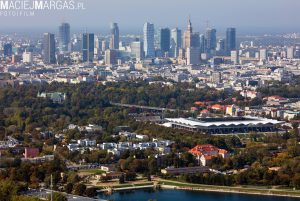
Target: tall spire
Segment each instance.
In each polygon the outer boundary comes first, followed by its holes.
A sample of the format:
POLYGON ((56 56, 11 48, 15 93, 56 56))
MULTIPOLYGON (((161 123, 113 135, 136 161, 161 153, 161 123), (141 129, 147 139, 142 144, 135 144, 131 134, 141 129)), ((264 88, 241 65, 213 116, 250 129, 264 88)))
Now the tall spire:
POLYGON ((189 30, 192 34, 192 27, 191 18, 189 14, 188 21, 188 32, 189 30))

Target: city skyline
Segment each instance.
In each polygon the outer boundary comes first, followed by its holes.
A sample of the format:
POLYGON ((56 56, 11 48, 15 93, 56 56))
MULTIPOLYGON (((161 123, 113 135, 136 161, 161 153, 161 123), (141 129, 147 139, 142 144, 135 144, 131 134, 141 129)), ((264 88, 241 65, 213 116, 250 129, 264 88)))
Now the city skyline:
POLYGON ((293 0, 282 1, 276 0, 266 0, 262 3, 257 0, 249 2, 242 2, 238 0, 223 0, 219 1, 215 0, 200 2, 193 0, 188 0, 184 2, 176 2, 176 5, 169 0, 161 2, 157 0, 149 2, 132 0, 126 1, 114 0, 107 2, 98 2, 92 0, 90 1, 84 1, 86 9, 79 11, 69 11, 65 12, 57 11, 45 11, 36 13, 36 16, 30 17, 2 17, 7 20, 0 21, 0 31, 4 32, 10 30, 14 31, 21 30, 31 30, 52 32, 58 24, 65 21, 71 24, 74 31, 82 31, 87 29, 91 32, 100 32, 109 33, 108 27, 110 23, 117 22, 124 33, 141 33, 141 28, 146 21, 149 21, 157 27, 184 28, 186 24, 186 19, 190 14, 194 24, 193 25, 195 30, 202 31, 208 26, 212 28, 221 29, 228 27, 236 27, 240 33, 270 33, 299 31, 300 28, 294 26, 294 19, 298 19, 300 15, 297 10, 300 3, 293 0), (292 2, 294 6, 289 6, 292 2), (113 8, 113 12, 108 8, 113 8), (51 13, 51 21, 49 17, 51 13), (47 24, 43 23, 47 20, 47 24))

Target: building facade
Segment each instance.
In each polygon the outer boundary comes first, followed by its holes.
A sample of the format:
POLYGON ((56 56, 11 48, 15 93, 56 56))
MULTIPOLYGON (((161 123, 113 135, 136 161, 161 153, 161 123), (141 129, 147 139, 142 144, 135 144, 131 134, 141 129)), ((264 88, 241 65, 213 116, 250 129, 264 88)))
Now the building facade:
POLYGON ((234 28, 227 28, 226 33, 226 51, 229 56, 230 54, 230 52, 237 49, 236 40, 236 29, 234 28))
POLYGON ((82 37, 82 61, 85 62, 92 62, 94 59, 94 34, 92 33, 84 33, 82 37))
POLYGON ((110 28, 111 32, 110 47, 110 49, 113 49, 118 50, 119 48, 119 28, 117 23, 112 23, 110 28))
POLYGON ((55 53, 56 49, 55 44, 55 38, 54 34, 49 33, 45 33, 44 35, 43 42, 43 62, 46 64, 55 64, 56 62, 56 57, 55 53))
POLYGON ((154 57, 155 57, 154 39, 154 24, 148 23, 148 22, 144 24, 144 30, 143 28, 144 36, 144 48, 145 56, 149 58, 154 57))
POLYGON ((62 23, 59 27, 59 48, 60 52, 65 52, 69 51, 70 37, 70 24, 68 23, 62 23))
POLYGON ((179 55, 179 50, 182 46, 182 34, 180 29, 176 28, 174 29, 172 29, 171 34, 170 51, 170 56, 173 57, 178 57, 179 55))

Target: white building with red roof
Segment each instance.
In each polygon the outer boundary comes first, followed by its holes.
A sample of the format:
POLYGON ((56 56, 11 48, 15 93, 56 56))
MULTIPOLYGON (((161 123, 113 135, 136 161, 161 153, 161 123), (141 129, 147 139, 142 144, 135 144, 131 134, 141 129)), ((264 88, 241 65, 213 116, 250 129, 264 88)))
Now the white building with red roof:
POLYGON ((203 166, 207 166, 209 162, 210 162, 212 158, 220 156, 223 158, 228 158, 229 156, 229 155, 228 151, 224 149, 220 149, 212 145, 208 144, 204 144, 202 145, 198 145, 196 146, 190 150, 189 149, 189 153, 193 154, 196 157, 199 162, 199 164, 203 166))

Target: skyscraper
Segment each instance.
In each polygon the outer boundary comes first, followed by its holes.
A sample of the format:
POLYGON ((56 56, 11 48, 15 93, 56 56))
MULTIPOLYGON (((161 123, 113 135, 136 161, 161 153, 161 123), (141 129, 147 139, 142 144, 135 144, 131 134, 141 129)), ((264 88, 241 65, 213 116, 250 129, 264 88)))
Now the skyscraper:
POLYGON ((171 38, 170 40, 171 35, 170 30, 169 28, 160 28, 158 32, 159 46, 163 54, 166 54, 164 53, 169 52, 170 48, 170 42, 171 38))
POLYGON ((109 45, 107 41, 103 40, 101 45, 102 49, 103 52, 108 49, 109 49, 109 45))
POLYGON ((113 49, 118 50, 119 48, 119 28, 117 23, 112 23, 110 28, 111 32, 110 47, 110 49, 113 49))
POLYGON ((204 35, 202 33, 200 36, 200 53, 205 53, 206 51, 206 40, 204 35))
POLYGON ((236 42, 236 29, 234 28, 228 28, 226 32, 226 51, 229 56, 232 50, 236 50, 237 49, 236 42))
POLYGON ((83 44, 82 47, 82 58, 83 62, 92 62, 94 58, 94 34, 92 33, 84 33, 82 39, 83 44))
POLYGON ((12 44, 11 43, 8 43, 4 44, 4 48, 3 46, 4 52, 4 56, 12 56, 12 44))
POLYGON ((67 23, 62 23, 59 27, 59 48, 60 52, 67 52, 69 50, 70 38, 70 25, 67 23))
POLYGON ((223 39, 219 39, 219 41, 217 43, 216 52, 217 50, 217 55, 222 56, 225 54, 225 48, 226 50, 225 45, 225 40, 223 39))
POLYGON ((181 30, 177 28, 173 29, 172 28, 171 35, 171 39, 170 46, 171 50, 170 52, 170 56, 174 57, 178 57, 179 55, 179 50, 182 46, 182 41, 181 43, 182 38, 181 34, 181 30))
POLYGON ((184 32, 183 41, 183 48, 186 49, 190 47, 191 47, 192 33, 193 33, 192 24, 189 16, 188 23, 188 27, 186 31, 184 32))
POLYGON ((216 39, 217 41, 216 33, 216 29, 210 29, 210 28, 206 30, 206 35, 205 33, 206 41, 206 47, 208 52, 215 51, 216 49, 216 43, 217 45, 216 39))
POLYGON ((155 56, 154 39, 154 24, 148 23, 148 22, 144 24, 144 30, 143 28, 144 36, 144 48, 145 56, 148 57, 153 57, 155 56))
POLYGON ((200 48, 200 37, 199 33, 192 33, 191 36, 190 47, 199 48, 200 48))
POLYGON ((49 64, 54 64, 56 63, 55 50, 56 50, 55 45, 55 39, 54 34, 48 33, 44 33, 43 44, 43 59, 44 63, 49 64))

